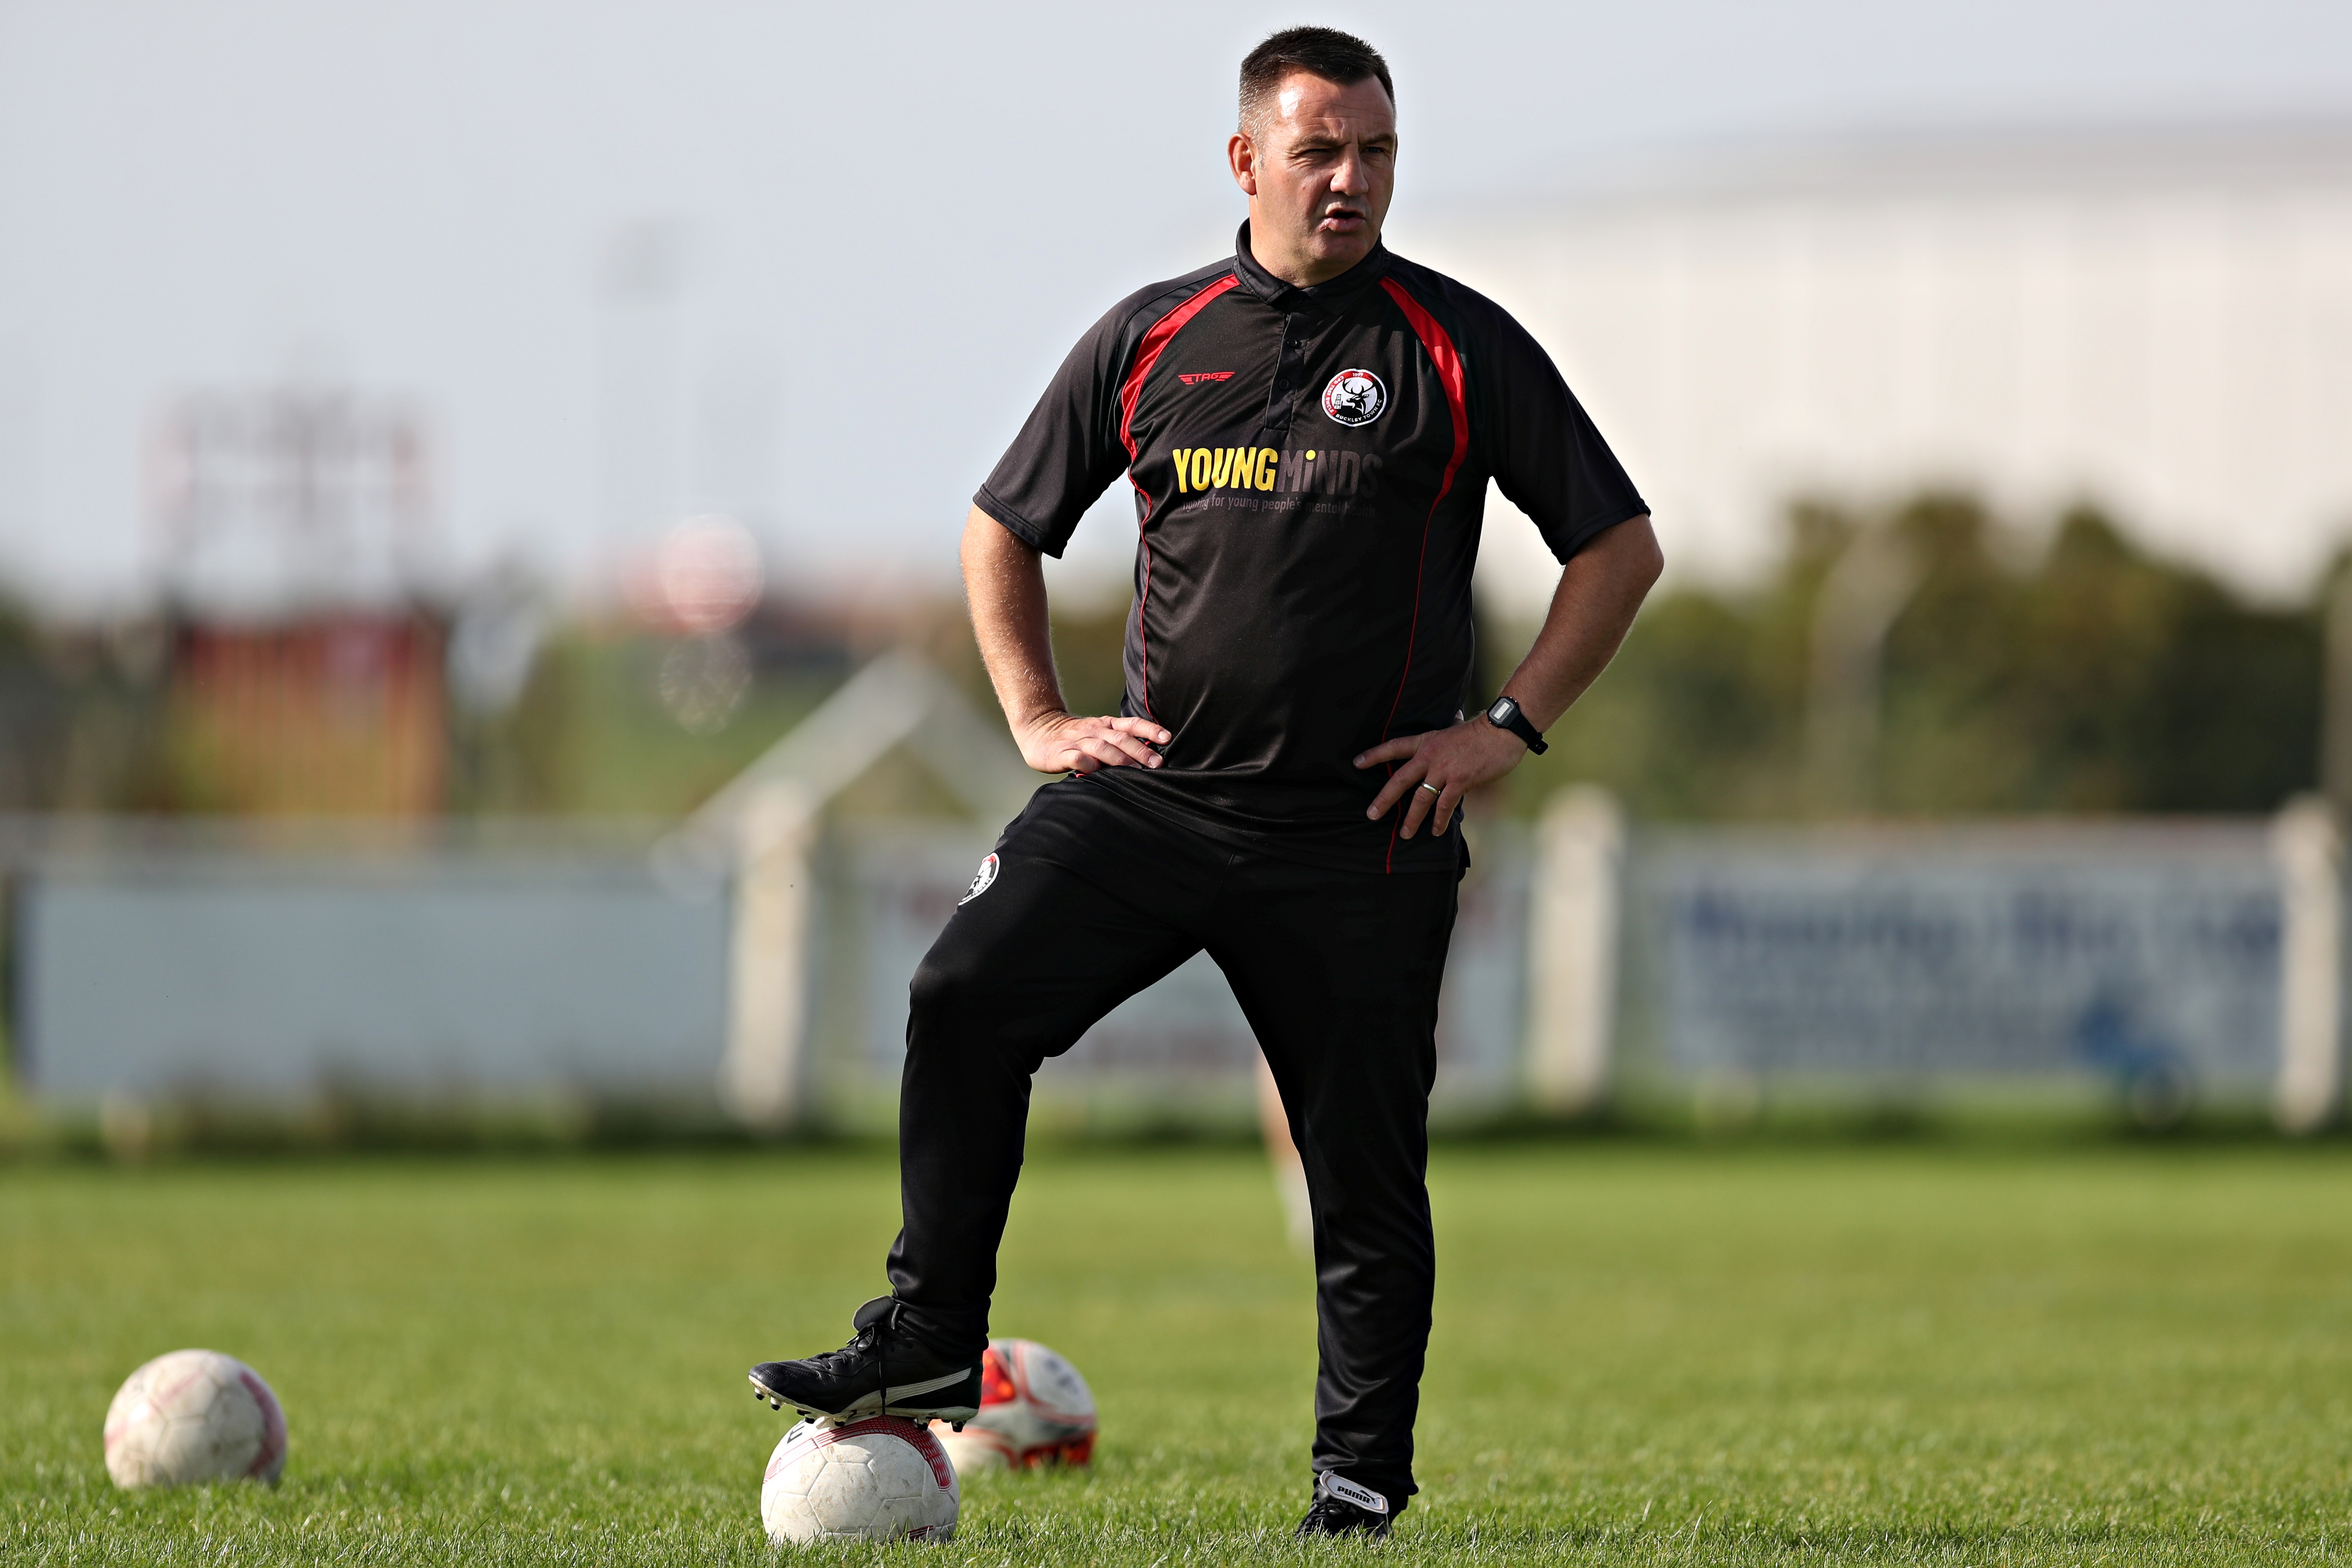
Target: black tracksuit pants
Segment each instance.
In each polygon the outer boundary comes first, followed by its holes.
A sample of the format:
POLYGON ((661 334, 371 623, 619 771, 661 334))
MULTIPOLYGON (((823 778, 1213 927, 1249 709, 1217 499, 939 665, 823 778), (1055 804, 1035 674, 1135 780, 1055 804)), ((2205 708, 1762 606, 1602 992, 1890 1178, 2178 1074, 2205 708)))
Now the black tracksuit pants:
POLYGON ((914 977, 900 1112, 903 1229, 888 1258, 893 1289, 921 1330, 958 1353, 975 1353, 985 1339, 999 1245, 1023 1156, 1032 1074, 1117 1005, 1205 948, 1230 982, 1277 1082, 1311 1193, 1319 1326, 1314 1463, 1402 1500, 1412 1492, 1412 1433, 1431 1316, 1435 1257, 1426 1189, 1426 1115, 1440 983, 1455 910, 1456 874, 1347 872, 1318 868, 1226 847, 1135 806, 1100 781, 1075 778, 1044 785, 1000 839, 995 879, 958 909, 914 977))

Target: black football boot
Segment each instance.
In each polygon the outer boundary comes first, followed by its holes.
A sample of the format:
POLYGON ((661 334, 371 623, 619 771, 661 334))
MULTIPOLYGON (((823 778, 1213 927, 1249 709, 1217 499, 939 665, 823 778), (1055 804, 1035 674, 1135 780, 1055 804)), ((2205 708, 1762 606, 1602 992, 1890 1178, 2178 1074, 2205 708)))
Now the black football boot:
POLYGON ((1296 1540, 1359 1536, 1378 1540, 1390 1536, 1394 1513, 1402 1511, 1384 1495, 1329 1471, 1318 1474, 1311 1507, 1295 1531, 1296 1540))
POLYGON ((901 1303, 887 1296, 869 1300, 854 1314, 855 1335, 845 1348, 803 1360, 760 1363, 748 1373, 755 1396, 778 1409, 788 1404, 804 1415, 841 1422, 877 1414, 919 1420, 943 1419, 959 1426, 977 1414, 981 1396, 982 1362, 977 1353, 968 1362, 944 1360, 900 1324, 901 1303))

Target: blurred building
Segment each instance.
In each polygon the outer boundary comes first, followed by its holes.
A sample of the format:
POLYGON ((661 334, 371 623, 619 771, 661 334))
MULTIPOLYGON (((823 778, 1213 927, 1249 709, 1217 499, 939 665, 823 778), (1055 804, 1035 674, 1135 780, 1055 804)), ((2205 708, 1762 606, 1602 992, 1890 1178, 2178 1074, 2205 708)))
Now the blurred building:
POLYGON ((304 614, 260 625, 181 624, 174 630, 168 723, 184 804, 201 810, 273 815, 425 816, 441 807, 446 735, 441 626, 432 616, 418 611, 373 613, 337 610, 304 614))
POLYGON ((2273 130, 1915 135, 1736 153, 1686 163, 1549 207, 1437 224, 1414 249, 1501 300, 1546 342, 1646 491, 1685 569, 1713 576, 1751 569, 1776 541, 1775 515, 1794 493, 1875 497, 1947 481, 1977 489, 2008 510, 2044 511, 2080 498, 2101 501, 2152 540, 2257 590, 2300 592, 2352 520, 2352 126, 2273 130))
POLYGON ((295 386, 191 395, 174 405, 158 427, 151 475, 171 630, 165 737, 178 804, 194 809, 234 813, 417 816, 442 805, 447 731, 444 623, 425 595, 424 533, 427 519, 426 447, 420 423, 404 410, 340 389, 295 386))

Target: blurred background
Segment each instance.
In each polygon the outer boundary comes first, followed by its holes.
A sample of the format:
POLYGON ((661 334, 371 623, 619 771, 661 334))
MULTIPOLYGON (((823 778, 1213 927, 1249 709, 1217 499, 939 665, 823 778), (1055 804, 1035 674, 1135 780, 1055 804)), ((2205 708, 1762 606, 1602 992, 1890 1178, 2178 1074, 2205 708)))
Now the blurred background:
MULTIPOLYGON (((176 1140, 768 1132, 887 1124, 907 976, 1024 789, 962 620, 954 551, 967 500, 1073 339, 1124 291, 1224 254, 1243 209, 1222 163, 1238 57, 1291 14, 1218 5, 1187 21, 1083 6, 803 8, 728 5, 0 5, 0 763, 11 1140, 92 1139, 133 1153, 176 1140)), ((2352 781, 2352 16, 2325 4, 1683 4, 1342 8, 1317 16, 1375 41, 1396 70, 1404 150, 1390 243, 1496 297, 1543 340, 1654 505, 1671 569, 1610 675, 1493 798, 1480 801, 1442 1039, 1441 1113, 1464 1122, 1654 1116, 1733 1126, 1817 1105, 1877 1117, 1978 1102, 2171 1126, 2197 1115, 2327 1127, 2343 1101, 2341 810, 2352 781)), ((1246 1119, 1253 1047, 1213 970, 1192 964, 1116 1015, 1045 1077, 1041 1116, 1114 1130, 1246 1119)), ((1114 494, 1051 570, 1058 652, 1074 706, 1115 706, 1133 521, 1114 494)), ((1480 565, 1481 695, 1508 672, 1557 576, 1530 525, 1495 497, 1480 565)))

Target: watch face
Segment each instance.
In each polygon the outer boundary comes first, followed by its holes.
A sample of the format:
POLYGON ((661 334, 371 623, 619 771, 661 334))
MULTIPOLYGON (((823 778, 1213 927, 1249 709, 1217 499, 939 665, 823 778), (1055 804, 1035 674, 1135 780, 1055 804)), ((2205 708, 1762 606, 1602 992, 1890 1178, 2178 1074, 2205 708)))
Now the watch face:
POLYGON ((1486 713, 1490 722, 1499 727, 1507 727, 1512 719, 1517 717, 1518 710, 1516 701, 1507 696, 1497 699, 1486 713))

